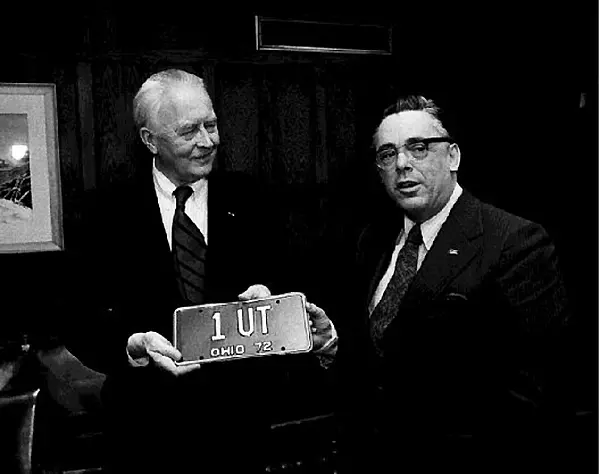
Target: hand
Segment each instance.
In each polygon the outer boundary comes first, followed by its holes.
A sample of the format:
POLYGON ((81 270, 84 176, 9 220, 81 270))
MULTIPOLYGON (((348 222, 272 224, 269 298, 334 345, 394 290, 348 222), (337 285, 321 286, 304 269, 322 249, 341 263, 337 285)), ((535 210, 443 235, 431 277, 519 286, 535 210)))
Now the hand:
POLYGON ((271 296, 271 291, 265 286, 260 284, 250 285, 250 287, 242 293, 238 295, 239 300, 244 301, 248 300, 255 299, 267 298, 271 296))
POLYGON ((165 338, 156 332, 134 333, 128 340, 127 351, 130 356, 134 361, 136 366, 144 366, 151 364, 160 369, 177 376, 196 370, 200 368, 200 364, 194 364, 182 366, 176 366, 175 361, 181 360, 182 356, 180 352, 165 338))
POLYGON ((313 339, 313 351, 318 351, 324 347, 333 337, 333 325, 323 309, 312 303, 306 302, 306 309, 309 316, 309 324, 311 328, 311 332, 313 339))

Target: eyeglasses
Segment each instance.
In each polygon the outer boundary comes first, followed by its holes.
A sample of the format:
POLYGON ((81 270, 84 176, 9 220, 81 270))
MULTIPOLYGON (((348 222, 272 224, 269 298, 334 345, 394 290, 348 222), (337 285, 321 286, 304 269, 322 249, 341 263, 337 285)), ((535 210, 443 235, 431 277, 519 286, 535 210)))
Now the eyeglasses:
POLYGON ((451 143, 455 142, 449 137, 433 137, 429 138, 409 138, 402 146, 398 147, 393 144, 385 144, 377 150, 375 159, 377 167, 384 169, 388 168, 395 164, 401 151, 416 160, 423 160, 428 154, 430 144, 435 143, 447 142, 451 143))

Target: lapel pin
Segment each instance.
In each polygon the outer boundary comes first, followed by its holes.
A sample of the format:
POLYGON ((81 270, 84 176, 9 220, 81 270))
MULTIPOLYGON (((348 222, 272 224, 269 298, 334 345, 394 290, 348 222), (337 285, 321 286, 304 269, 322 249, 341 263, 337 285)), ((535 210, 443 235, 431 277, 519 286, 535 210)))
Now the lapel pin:
POLYGON ((459 253, 457 249, 449 249, 448 254, 451 255, 458 255, 458 253, 459 253))

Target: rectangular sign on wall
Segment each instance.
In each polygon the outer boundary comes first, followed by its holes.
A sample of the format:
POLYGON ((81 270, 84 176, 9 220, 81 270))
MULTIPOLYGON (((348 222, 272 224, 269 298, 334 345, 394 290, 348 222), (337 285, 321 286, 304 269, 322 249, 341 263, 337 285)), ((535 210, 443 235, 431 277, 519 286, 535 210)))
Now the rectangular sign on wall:
POLYGON ((391 26, 372 24, 355 24, 319 21, 280 19, 255 15, 256 50, 321 52, 326 53, 365 54, 376 55, 390 55, 392 51, 392 31, 391 26))

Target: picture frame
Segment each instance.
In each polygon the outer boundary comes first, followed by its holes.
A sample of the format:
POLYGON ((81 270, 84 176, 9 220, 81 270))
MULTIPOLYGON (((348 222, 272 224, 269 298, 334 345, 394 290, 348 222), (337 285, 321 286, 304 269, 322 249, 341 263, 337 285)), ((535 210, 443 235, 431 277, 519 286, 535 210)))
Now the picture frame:
POLYGON ((62 206, 60 176, 60 164, 58 144, 56 85, 49 83, 0 83, 0 253, 16 253, 65 250, 62 223, 62 206))
POLYGON ((392 55, 392 29, 391 25, 360 23, 347 23, 317 20, 278 18, 266 16, 255 15, 255 45, 256 51, 269 51, 364 55, 387 56, 392 55))

